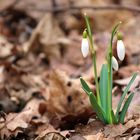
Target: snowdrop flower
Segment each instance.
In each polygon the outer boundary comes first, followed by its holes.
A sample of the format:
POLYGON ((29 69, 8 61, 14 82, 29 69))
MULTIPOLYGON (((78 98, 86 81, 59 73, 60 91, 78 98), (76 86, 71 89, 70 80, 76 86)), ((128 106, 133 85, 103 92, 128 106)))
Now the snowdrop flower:
POLYGON ((84 58, 87 57, 87 56, 89 52, 89 43, 87 37, 87 32, 85 30, 83 33, 83 37, 81 47, 81 51, 84 58))
POLYGON ((118 35, 117 48, 117 53, 118 57, 122 62, 125 56, 125 49, 124 44, 122 40, 122 37, 119 33, 118 35))
POLYGON ((118 71, 119 65, 118 67, 118 63, 115 57, 113 55, 112 58, 112 66, 114 70, 118 71))

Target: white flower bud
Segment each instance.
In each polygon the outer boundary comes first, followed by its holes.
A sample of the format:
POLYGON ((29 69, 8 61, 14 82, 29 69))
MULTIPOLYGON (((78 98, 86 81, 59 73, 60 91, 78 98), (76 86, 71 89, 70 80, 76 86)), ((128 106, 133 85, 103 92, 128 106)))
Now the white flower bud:
POLYGON ((122 40, 118 40, 117 43, 117 52, 118 58, 122 61, 124 59, 125 55, 125 49, 124 44, 122 40))
POLYGON ((113 55, 112 58, 112 66, 114 70, 118 71, 119 65, 118 67, 118 63, 115 57, 113 55))
POLYGON ((81 50, 83 57, 87 57, 87 56, 89 52, 89 43, 87 38, 84 38, 82 39, 81 50))

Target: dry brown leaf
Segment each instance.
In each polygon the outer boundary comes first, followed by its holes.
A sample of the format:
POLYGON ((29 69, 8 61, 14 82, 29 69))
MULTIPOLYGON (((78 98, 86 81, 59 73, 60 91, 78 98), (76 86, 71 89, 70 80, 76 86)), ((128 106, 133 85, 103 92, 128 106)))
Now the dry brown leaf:
POLYGON ((83 136, 79 134, 76 134, 72 136, 68 139, 71 140, 86 140, 83 136))
POLYGON ((44 12, 41 12, 36 9, 42 9, 42 8, 46 9, 44 8, 49 7, 50 9, 51 5, 51 0, 46 0, 48 1, 40 0, 38 3, 38 0, 23 0, 25 1, 20 1, 15 5, 14 6, 15 9, 25 11, 26 8, 26 13, 33 18, 34 18, 39 21, 44 15, 44 12), (34 10, 31 9, 33 8, 34 10))
MULTIPOLYGON (((131 80, 132 76, 133 73, 130 75, 131 77, 129 77, 122 79, 114 80, 114 84, 115 83, 122 86, 127 86, 130 81, 131 80)), ((130 88, 130 91, 133 91, 137 89, 135 88, 139 88, 140 77, 139 72, 136 78, 132 84, 130 88)), ((135 73, 135 72, 134 71, 134 73, 135 73)))
POLYGON ((133 65, 129 65, 124 67, 123 67, 119 69, 118 73, 118 77, 125 78, 127 78, 133 74, 133 73, 138 72, 140 71, 140 66, 133 65))
POLYGON ((21 132, 22 131, 18 128, 27 128, 31 119, 32 110, 27 110, 25 111, 24 111, 18 114, 16 113, 9 113, 11 114, 7 115, 6 119, 5 126, 4 125, 2 129, 1 127, 1 131, 0 136, 2 139, 4 136, 8 137, 12 135, 16 136, 16 134, 17 130, 21 132))
POLYGON ((7 0, 1 0, 0 3, 0 11, 6 10, 7 8, 14 4, 15 0, 9 0, 11 1, 7 0))
POLYGON ((60 43, 60 39, 63 38, 64 38, 64 34, 62 30, 60 28, 58 22, 53 16, 52 14, 46 14, 42 19, 35 30, 33 32, 31 37, 29 41, 24 44, 24 48, 26 52, 29 50, 34 50, 36 45, 36 48, 40 47, 42 47, 38 49, 42 50, 45 53, 50 56, 50 55, 54 55, 56 57, 60 57, 60 50, 59 52, 60 47, 58 43, 60 43))
POLYGON ((49 132, 51 133, 47 133, 45 136, 36 138, 35 140, 65 140, 65 137, 60 134, 61 133, 55 132, 49 132))
POLYGON ((110 138, 105 138, 103 134, 103 133, 100 132, 95 135, 91 135, 83 136, 87 139, 85 140, 114 140, 110 138))
POLYGON ((50 88, 49 86, 50 93, 50 97, 47 102, 47 107, 49 112, 55 113, 62 117, 63 116, 70 114, 77 114, 77 116, 80 112, 84 112, 89 106, 89 103, 87 95, 82 91, 79 80, 80 79, 76 80, 72 79, 67 76, 65 72, 57 70, 55 70, 51 75, 50 84, 49 82, 50 88))
POLYGON ((116 138, 123 135, 124 134, 126 134, 126 136, 131 135, 133 129, 140 125, 140 120, 138 117, 136 121, 135 120, 131 120, 129 121, 124 125, 121 124, 117 125, 108 125, 104 127, 104 131, 103 132, 105 135, 105 137, 114 138, 116 138))
POLYGON ((125 27, 123 30, 124 30, 124 38, 126 49, 128 55, 129 61, 130 64, 134 64, 139 65, 140 63, 140 53, 139 40, 140 30, 139 32, 140 25, 136 23, 139 23, 140 19, 138 15, 137 17, 129 18, 125 27))
POLYGON ((45 125, 40 126, 36 132, 36 134, 39 136, 35 139, 38 140, 40 140, 45 138, 48 133, 53 132, 59 132, 53 128, 54 127, 49 124, 50 125, 43 124, 45 125))
POLYGON ((93 121, 88 124, 86 125, 80 125, 75 128, 75 129, 77 133, 81 133, 83 135, 95 135, 99 132, 101 131, 101 130, 104 126, 102 122, 98 121, 93 121))
POLYGON ((76 132, 80 133, 80 134, 84 135, 85 138, 89 139, 89 140, 93 138, 94 139, 96 140, 98 136, 101 140, 103 139, 104 140, 111 140, 117 138, 119 139, 121 137, 131 137, 135 135, 139 134, 139 131, 132 131, 137 128, 139 129, 140 124, 140 120, 139 117, 135 117, 137 118, 132 118, 127 122, 123 125, 122 124, 114 125, 104 125, 100 122, 96 121, 93 121, 88 124, 84 126, 83 124, 83 126, 79 126, 76 128, 76 132))
POLYGON ((7 113, 16 111, 17 109, 17 108, 16 104, 12 101, 9 93, 5 87, 4 89, 3 85, 1 88, 0 86, 0 105, 2 110, 7 113))
POLYGON ((8 137, 12 135, 16 136, 17 134, 17 132, 22 132, 22 129, 26 129, 29 126, 30 122, 34 116, 36 116, 40 117, 40 115, 38 111, 39 104, 43 101, 41 100, 34 99, 32 100, 31 100, 23 110, 22 112, 18 113, 9 113, 6 117, 6 121, 5 119, 4 125, 1 129, 0 137, 4 138, 4 134, 7 138, 8 137))
POLYGON ((121 0, 120 3, 124 5, 135 5, 135 6, 139 5, 139 0, 132 0, 134 1, 130 0, 121 0))
POLYGON ((132 115, 140 115, 140 94, 139 93, 140 87, 137 89, 135 89, 134 94, 135 94, 132 100, 132 104, 131 102, 129 109, 128 110, 128 117, 132 115))
POLYGON ((0 36, 0 58, 5 58, 11 55, 12 53, 13 45, 12 44, 8 42, 6 38, 2 36, 0 36))

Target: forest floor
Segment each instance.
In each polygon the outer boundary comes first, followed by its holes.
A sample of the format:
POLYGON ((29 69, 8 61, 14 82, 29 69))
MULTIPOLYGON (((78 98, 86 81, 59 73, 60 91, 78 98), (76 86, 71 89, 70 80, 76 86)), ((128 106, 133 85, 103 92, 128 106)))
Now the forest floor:
MULTIPOLYGON (((120 28, 123 34, 123 38, 126 49, 126 56, 124 61, 119 63, 119 70, 113 73, 113 109, 115 110, 123 90, 129 81, 133 73, 140 71, 140 8, 137 1, 129 1, 131 6, 125 7, 127 0, 123 0, 115 7, 107 7, 109 5, 116 4, 116 1, 107 0, 104 2, 100 0, 45 0, 9 0, 1 0, 0 3, 0 140, 7 140, 80 140, 104 140, 123 139, 136 140, 140 138, 140 97, 139 93, 140 89, 140 75, 138 75, 130 90, 135 94, 126 116, 124 125, 120 124, 116 125, 105 125, 96 119, 95 114, 90 105, 88 97, 84 92, 81 87, 79 78, 82 76, 89 84, 94 92, 95 86, 93 72, 92 63, 89 55, 85 60, 81 53, 81 45, 82 33, 85 28, 85 22, 83 16, 85 12, 89 15, 93 29, 93 34, 97 55, 97 64, 98 74, 100 73, 101 67, 105 61, 106 51, 110 38, 112 27, 121 20, 123 23, 120 28), (87 5, 94 6, 90 9, 80 8, 87 5), (120 10, 118 6, 121 6, 120 10), (104 9, 101 6, 105 7, 104 9)), ((116 57, 116 41, 113 42, 113 53, 116 57)))

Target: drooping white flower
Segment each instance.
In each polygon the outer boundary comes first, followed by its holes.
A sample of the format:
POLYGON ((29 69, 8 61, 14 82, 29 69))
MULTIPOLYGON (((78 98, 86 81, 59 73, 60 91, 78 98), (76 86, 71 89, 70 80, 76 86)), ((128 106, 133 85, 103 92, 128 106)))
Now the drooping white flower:
POLYGON ((83 57, 87 57, 87 56, 89 52, 89 44, 87 36, 87 33, 86 28, 83 33, 83 37, 81 46, 81 50, 83 57))
POLYGON ((115 57, 113 55, 112 58, 112 66, 114 70, 118 71, 119 65, 118 67, 118 63, 115 57))
POLYGON ((82 39, 81 50, 83 57, 87 57, 87 56, 89 52, 89 43, 87 38, 84 38, 82 39))
POLYGON ((117 53, 118 57, 122 62, 124 60, 125 54, 125 49, 124 44, 122 40, 118 40, 117 43, 117 53))

